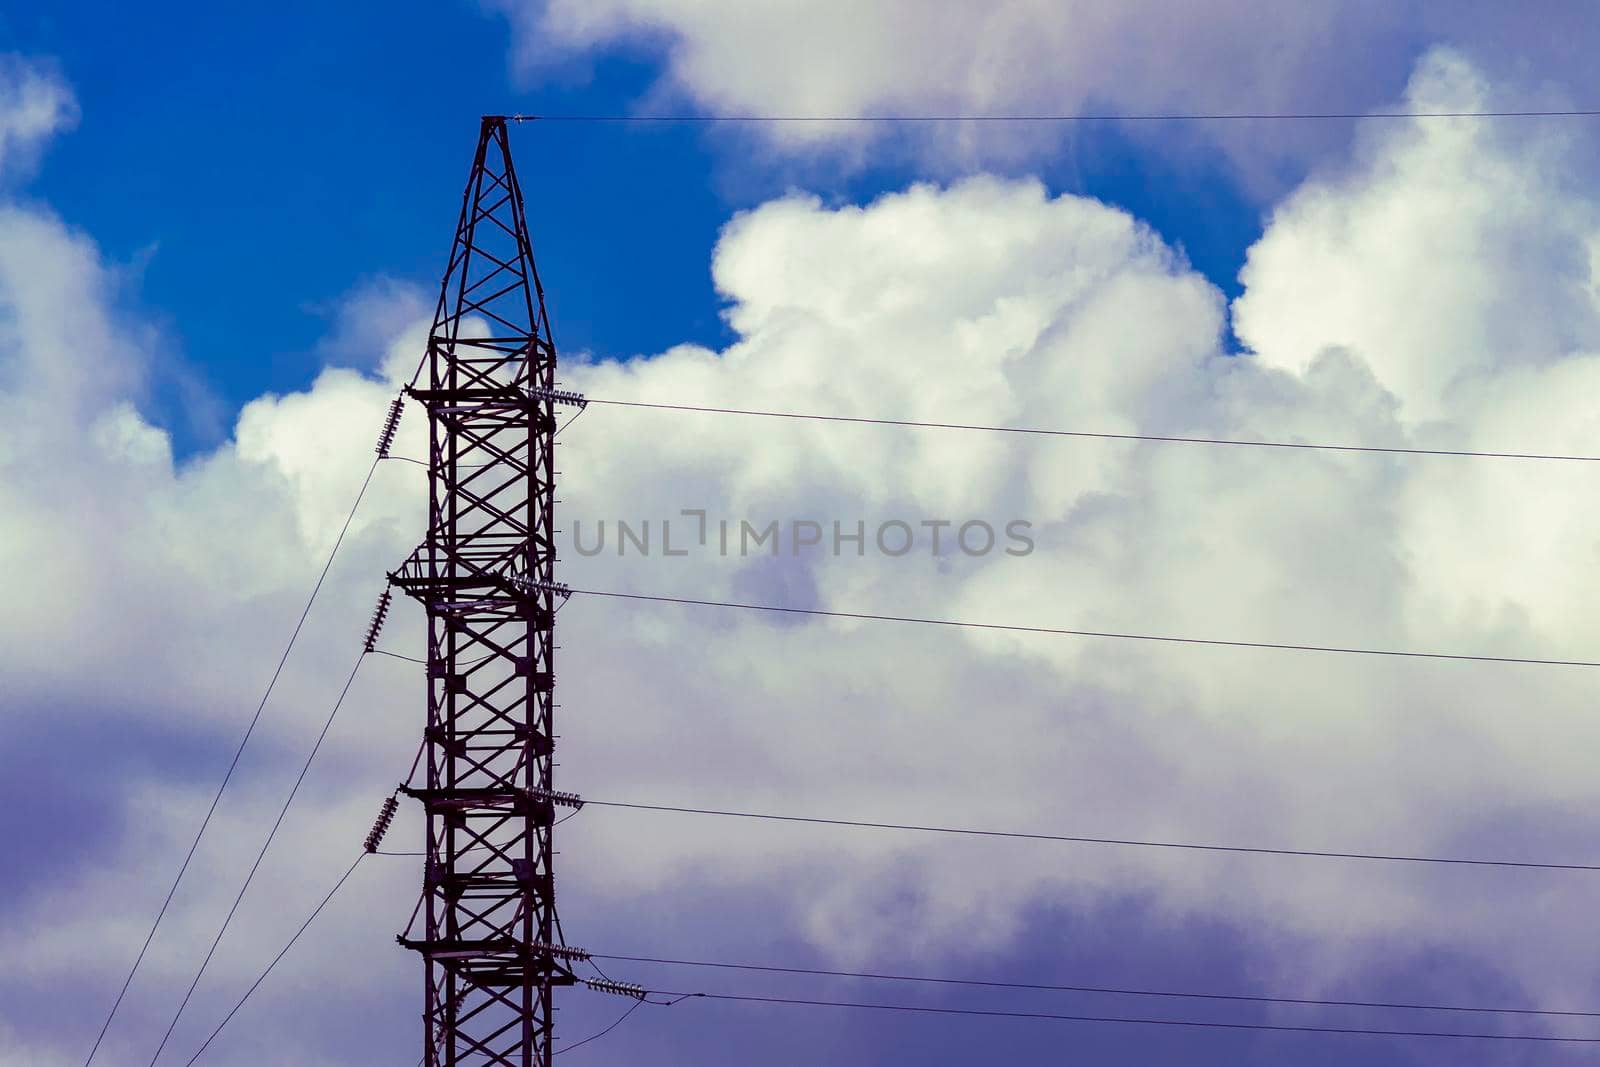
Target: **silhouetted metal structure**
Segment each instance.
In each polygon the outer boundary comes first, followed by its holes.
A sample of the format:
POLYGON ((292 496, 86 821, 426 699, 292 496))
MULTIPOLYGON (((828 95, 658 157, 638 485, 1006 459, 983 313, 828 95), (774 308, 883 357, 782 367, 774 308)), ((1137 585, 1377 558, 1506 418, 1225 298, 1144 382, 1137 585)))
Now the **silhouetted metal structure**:
POLYGON ((429 513, 426 539, 390 578, 428 612, 428 710, 425 734, 426 785, 403 790, 425 808, 427 833, 420 937, 414 937, 416 920, 399 941, 424 959, 426 1063, 431 1067, 531 1067, 552 1061, 553 987, 573 983, 555 908, 552 829, 554 808, 575 799, 552 791, 554 613, 564 590, 553 582, 553 460, 556 357, 502 116, 484 119, 423 363, 407 395, 425 406, 429 422, 429 513))

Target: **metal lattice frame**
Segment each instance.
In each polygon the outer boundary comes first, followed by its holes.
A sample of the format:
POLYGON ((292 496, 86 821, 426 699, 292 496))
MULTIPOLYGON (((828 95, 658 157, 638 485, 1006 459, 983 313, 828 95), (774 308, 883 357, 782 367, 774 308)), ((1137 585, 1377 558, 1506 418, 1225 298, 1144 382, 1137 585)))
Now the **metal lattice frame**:
POLYGON ((552 866, 553 620, 558 594, 553 582, 553 400, 556 360, 503 118, 485 117, 426 353, 426 386, 407 391, 427 409, 430 438, 430 507, 427 538, 390 579, 425 606, 429 627, 425 787, 405 790, 425 807, 427 827, 422 937, 398 939, 424 957, 426 1063, 431 1067, 547 1067, 551 1060, 554 987, 574 981, 554 947, 561 944, 552 866))

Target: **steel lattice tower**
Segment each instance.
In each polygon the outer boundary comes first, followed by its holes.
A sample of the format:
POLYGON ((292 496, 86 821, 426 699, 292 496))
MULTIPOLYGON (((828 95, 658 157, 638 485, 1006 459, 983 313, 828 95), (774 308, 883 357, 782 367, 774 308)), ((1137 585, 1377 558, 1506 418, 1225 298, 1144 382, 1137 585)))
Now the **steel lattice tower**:
POLYGON ((554 612, 562 591, 553 581, 553 454, 556 358, 503 118, 485 116, 424 360, 408 395, 426 407, 429 423, 429 512, 426 538, 390 580, 425 606, 428 622, 428 712, 425 738, 426 786, 404 790, 425 808, 427 828, 421 938, 398 938, 424 959, 426 1063, 431 1067, 548 1067, 552 1058, 553 988, 575 981, 566 966, 554 896, 552 808, 564 798, 552 792, 554 612))

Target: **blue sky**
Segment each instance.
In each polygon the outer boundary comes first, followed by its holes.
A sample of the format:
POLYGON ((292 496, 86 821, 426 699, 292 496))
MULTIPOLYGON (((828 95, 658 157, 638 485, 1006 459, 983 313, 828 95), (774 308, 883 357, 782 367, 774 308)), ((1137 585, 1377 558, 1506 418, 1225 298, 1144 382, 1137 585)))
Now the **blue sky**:
MULTIPOLYGON (((1531 20, 1493 3, 1356 5, 1323 11, 1245 0, 1173 8, 1132 0, 1107 17, 1007 0, 918 19, 915 0, 770 6, 678 0, 490 0, 447 5, 15 5, 0 16, 0 554, 11 609, 0 613, 0 827, 23 860, 0 868, 0 1067, 80 1064, 340 526, 438 281, 481 113, 627 114, 1481 110, 1595 105, 1582 3, 1531 20), (57 110, 29 118, 18 86, 38 87, 57 110)), ((511 134, 569 384, 598 397, 1142 433, 1593 454, 1600 370, 1600 139, 1592 122, 1418 121, 793 130, 688 124, 527 123, 511 134)), ((579 596, 561 613, 562 789, 647 802, 1159 839, 1584 861, 1597 830, 1592 680, 1583 672, 1022 638, 637 607, 579 596)), ((582 588, 1212 638, 1595 660, 1592 466, 1134 446, 719 420, 595 407, 562 438, 562 519, 660 521, 697 506, 733 521, 1028 518, 1041 548, 1026 559, 563 555, 561 576, 582 588)), ((852 835, 590 809, 561 829, 563 917, 570 940, 603 951, 1051 982, 1591 1009, 1600 999, 1591 886, 1560 872, 1476 871, 852 835)), ((696 1002, 644 1010, 572 1063, 1280 1064, 1587 1063, 1588 1049, 919 1017, 696 1002)), ((385 572, 418 541, 424 498, 416 469, 383 464, 100 1063, 145 1061, 338 688, 385 572)), ((331 883, 415 749, 423 696, 411 665, 371 656, 171 1050, 188 1053, 331 883)), ((411 860, 370 861, 202 1063, 356 1064, 415 1056, 416 962, 391 942, 416 896, 411 860)), ((657 986, 1102 1014, 1456 1030, 1518 1025, 1455 1013, 1261 1008, 1084 995, 972 994, 617 964, 612 975, 657 986)), ((577 991, 561 999, 566 1040, 598 1031, 626 1005, 577 991)), ((397 606, 384 643, 416 654, 421 621, 397 606)), ((420 830, 405 807, 390 841, 411 848, 420 830)), ((396 452, 423 450, 413 412, 396 452)))
MULTIPOLYGON (((323 362, 318 346, 342 297, 381 276, 433 288, 445 254, 479 113, 627 114, 660 72, 660 64, 632 50, 565 62, 553 76, 533 82, 514 73, 503 19, 472 4, 286 5, 229 11, 205 4, 173 4, 159 20, 127 8, 93 3, 14 8, 0 23, 0 48, 51 57, 74 86, 84 114, 80 127, 54 144, 30 189, 134 274, 128 295, 170 335, 169 353, 217 403, 207 410, 169 376, 153 403, 183 452, 217 443, 230 411, 263 391, 303 388, 323 362)), ((716 345, 729 339, 708 269, 717 232, 733 213, 794 189, 857 204, 926 176, 940 181, 995 167, 987 159, 934 164, 911 148, 887 148, 843 169, 751 154, 749 135, 703 126, 544 125, 516 130, 520 172, 563 347, 613 359, 654 352, 684 340, 716 345)), ((1229 177, 1219 158, 1170 158, 1139 151, 1115 127, 1093 124, 1050 134, 1063 149, 999 169, 1040 175, 1053 190, 1081 193, 1125 206, 1177 244, 1223 292, 1234 294, 1245 249, 1258 232, 1262 206, 1229 177)))

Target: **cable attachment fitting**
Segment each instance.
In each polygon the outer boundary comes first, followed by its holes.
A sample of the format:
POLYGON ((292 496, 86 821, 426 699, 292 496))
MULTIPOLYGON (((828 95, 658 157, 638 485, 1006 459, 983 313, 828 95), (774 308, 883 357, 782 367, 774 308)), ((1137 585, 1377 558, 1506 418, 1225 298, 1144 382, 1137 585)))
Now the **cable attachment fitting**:
POLYGON ((376 852, 391 824, 396 813, 398 803, 396 798, 392 793, 384 802, 379 814, 365 840, 364 845, 366 853, 372 853, 376 852))
POLYGON ((584 806, 584 802, 579 795, 569 792, 556 791, 539 787, 528 787, 527 792, 532 799, 544 801, 557 806, 563 806, 579 810, 584 806))
POLYGON ((383 627, 392 601, 392 592, 387 587, 380 596, 372 616, 364 641, 364 652, 369 653, 376 651, 376 643, 383 627))
POLYGON ((644 1000, 648 991, 643 987, 636 984, 609 980, 584 978, 579 980, 589 988, 595 991, 628 997, 637 1000, 644 1000))
POLYGON ((378 439, 375 451, 380 458, 388 458, 391 446, 395 437, 404 406, 404 393, 394 399, 391 403, 378 439))
POLYGON ((531 398, 545 400, 558 404, 565 404, 584 409, 587 405, 587 400, 583 395, 574 391, 552 389, 536 386, 529 386, 526 392, 531 398))

